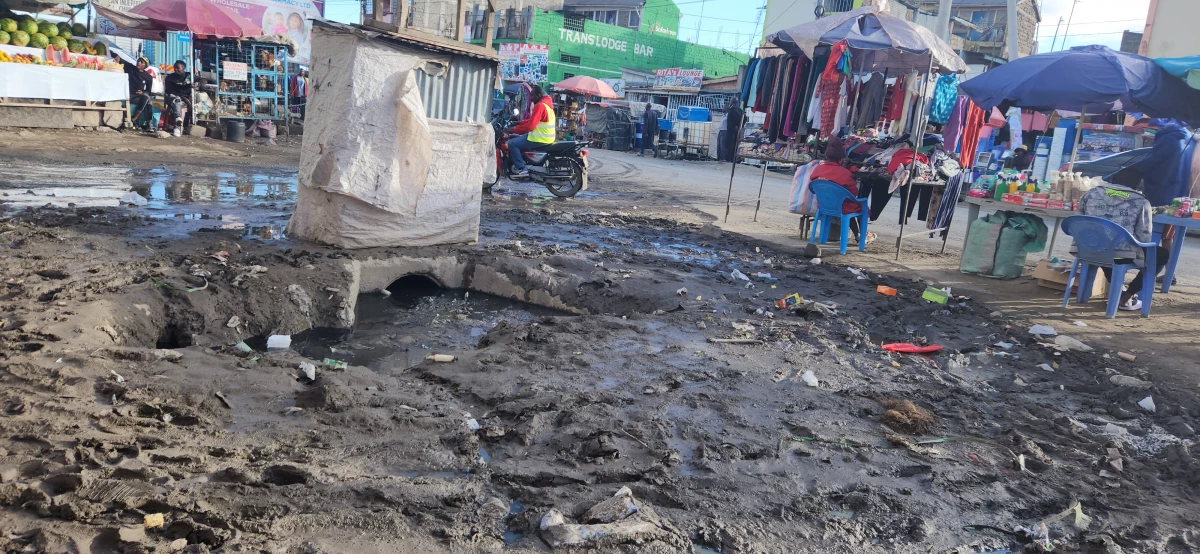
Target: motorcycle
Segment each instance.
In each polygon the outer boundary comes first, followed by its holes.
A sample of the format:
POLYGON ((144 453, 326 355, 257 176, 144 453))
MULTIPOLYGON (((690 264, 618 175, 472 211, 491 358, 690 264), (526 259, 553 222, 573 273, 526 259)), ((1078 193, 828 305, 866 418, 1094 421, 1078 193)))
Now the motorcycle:
MULTIPOLYGON (((554 195, 560 197, 572 197, 581 190, 586 190, 588 183, 588 161, 586 148, 589 143, 585 141, 559 141, 534 150, 522 150, 529 179, 536 181, 544 186, 554 195)), ((495 148, 497 168, 496 179, 489 183, 484 183, 484 189, 489 190, 503 177, 512 178, 512 163, 507 142, 516 135, 511 132, 514 117, 520 113, 513 109, 511 117, 507 111, 494 118, 492 123, 496 142, 495 148)))

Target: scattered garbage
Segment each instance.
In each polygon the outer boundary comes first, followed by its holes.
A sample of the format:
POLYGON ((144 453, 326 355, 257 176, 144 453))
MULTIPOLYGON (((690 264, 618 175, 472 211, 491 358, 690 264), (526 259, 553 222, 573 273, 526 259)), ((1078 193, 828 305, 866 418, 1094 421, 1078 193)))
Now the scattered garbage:
POLYGON ((1136 378, 1117 374, 1119 375, 1114 375, 1109 378, 1110 383, 1119 386, 1125 386, 1135 388, 1150 388, 1153 383, 1136 378))
POLYGON ((347 362, 330 358, 324 358, 322 363, 326 367, 332 370, 345 370, 348 366, 347 362))
POLYGON ((227 328, 235 328, 237 327, 242 323, 239 317, 235 315, 230 318, 226 324, 227 328))
POLYGON ((888 286, 882 285, 878 285, 876 288, 876 292, 887 296, 897 296, 897 289, 888 286))
POLYGON ((815 257, 811 259, 811 263, 814 265, 819 265, 822 263, 822 259, 819 257, 815 257))
POLYGON ((425 360, 430 361, 441 363, 453 362, 456 358, 455 356, 446 354, 432 354, 425 357, 425 360))
POLYGON ((1156 413, 1156 406, 1152 396, 1147 396, 1147 397, 1138 402, 1138 406, 1150 413, 1156 413))
POLYGON ((144 515, 144 524, 145 528, 150 529, 162 528, 164 525, 164 514, 160 513, 153 513, 144 515))
POLYGON ((1128 362, 1132 362, 1136 361, 1136 356, 1132 354, 1123 352, 1118 352, 1118 357, 1123 360, 1128 362))
POLYGON ((123 205, 130 205, 140 207, 148 205, 148 200, 132 190, 122 195, 119 200, 119 203, 123 205))
POLYGON ((1005 349, 1006 350, 1010 349, 1014 347, 1014 343, 1005 342, 1001 341, 994 344, 994 346, 1005 349))
POLYGON ((762 272, 757 272, 754 276, 758 278, 773 282, 779 280, 777 278, 768 273, 762 272))
POLYGON ((465 422, 468 428, 472 431, 479 431, 482 427, 474 417, 468 412, 464 412, 465 422))
POLYGON ((1048 372, 1053 372, 1055 371, 1053 367, 1049 364, 1045 363, 1043 363, 1037 366, 1038 368, 1048 372))
POLYGON ((803 298, 797 293, 793 293, 776 302, 777 306, 782 309, 790 309, 804 302, 803 298))
POLYGON ((1129 432, 1126 428, 1116 425, 1112 423, 1107 423, 1105 427, 1105 433, 1111 435, 1121 436, 1126 434, 1129 432))
POLYGON ((609 547, 619 544, 645 541, 660 533, 666 532, 661 521, 653 509, 634 498, 628 487, 623 487, 614 496, 593 506, 581 518, 581 524, 567 523, 563 514, 558 509, 550 509, 540 520, 539 526, 543 539, 552 547, 583 545, 595 547, 609 547))
POLYGON ((125 378, 119 374, 114 371, 116 370, 110 370, 110 374, 114 376, 116 379, 118 383, 123 383, 125 382, 125 378))
POLYGON ((304 376, 310 381, 316 381, 316 367, 312 363, 308 362, 301 362, 299 365, 299 369, 303 372, 304 376))
POLYGON ((950 297, 949 289, 939 289, 931 286, 926 288, 922 294, 922 299, 939 304, 947 304, 950 297))
POLYGON ((944 347, 937 345, 930 345, 920 346, 910 343, 891 343, 880 345, 884 350, 897 353, 918 354, 934 353, 942 350, 944 347))
POLYGON ((272 335, 268 338, 267 345, 267 349, 286 349, 290 347, 291 343, 291 339, 290 335, 272 335))
POLYGON ((243 341, 240 341, 234 345, 234 348, 243 353, 247 353, 247 354, 252 352, 252 348, 243 341))
POLYGON ((749 323, 732 322, 731 326, 736 330, 742 332, 752 332, 756 330, 755 326, 749 323))
POLYGON ((676 290, 676 295, 680 296, 684 296, 688 294, 688 289, 685 287, 676 290))
POLYGON ((1070 506, 1065 510, 1055 515, 1046 518, 1038 522, 1037 526, 1047 526, 1061 521, 1068 523, 1076 529, 1080 531, 1086 531, 1091 524, 1092 518, 1083 513, 1081 505, 1078 500, 1074 500, 1070 506))
POLYGON ((816 387, 819 385, 819 381, 815 374, 812 370, 805 370, 801 376, 801 378, 808 386, 812 387, 816 387))
POLYGON ((749 277, 744 274, 737 269, 733 269, 730 274, 732 279, 736 281, 740 280, 749 282, 750 281, 749 277))
POLYGON ((1077 320, 1072 322, 1075 326, 1083 327, 1087 327, 1089 325, 1083 321, 1079 321, 1077 320))
POLYGON ((1057 335, 1057 331, 1052 327, 1047 325, 1038 324, 1033 326, 1029 329, 1029 333, 1035 335, 1039 335, 1052 336, 1057 335))
POLYGON ((1094 350, 1093 348, 1069 336, 1063 335, 1059 335, 1055 338, 1054 345, 1055 349, 1062 351, 1071 351, 1090 352, 1094 350))

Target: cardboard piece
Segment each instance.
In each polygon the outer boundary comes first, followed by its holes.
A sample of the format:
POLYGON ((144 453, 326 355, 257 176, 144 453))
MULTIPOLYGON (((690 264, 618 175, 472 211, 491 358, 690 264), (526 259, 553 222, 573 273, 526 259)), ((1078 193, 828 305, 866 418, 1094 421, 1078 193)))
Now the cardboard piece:
MULTIPOLYGON (((1039 286, 1064 292, 1068 278, 1068 271, 1057 271, 1051 268, 1049 260, 1043 259, 1038 264, 1031 275, 1038 281, 1039 286)), ((1093 286, 1091 298, 1096 299, 1107 298, 1108 282, 1102 271, 1098 271, 1093 286)), ((1072 288, 1073 293, 1078 290, 1078 278, 1076 283, 1072 288)))

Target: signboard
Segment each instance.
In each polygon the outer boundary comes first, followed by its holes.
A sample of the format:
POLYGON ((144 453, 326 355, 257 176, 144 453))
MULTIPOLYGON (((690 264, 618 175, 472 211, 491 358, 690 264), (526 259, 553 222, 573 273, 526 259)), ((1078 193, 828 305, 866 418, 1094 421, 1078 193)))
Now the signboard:
POLYGON ((248 65, 245 63, 226 61, 222 61, 222 69, 221 80, 246 81, 248 76, 248 65))
POLYGON ((609 78, 600 80, 608 84, 609 84, 617 95, 617 98, 625 98, 626 88, 626 84, 624 79, 617 79, 609 78))
POLYGON ((499 66, 502 79, 512 81, 523 81, 531 83, 541 83, 547 81, 549 45, 502 43, 499 47, 499 66))
POLYGON ((670 68, 668 69, 659 69, 655 70, 655 76, 653 88, 657 89, 689 91, 697 91, 700 89, 704 71, 699 69, 694 70, 690 69, 670 68))

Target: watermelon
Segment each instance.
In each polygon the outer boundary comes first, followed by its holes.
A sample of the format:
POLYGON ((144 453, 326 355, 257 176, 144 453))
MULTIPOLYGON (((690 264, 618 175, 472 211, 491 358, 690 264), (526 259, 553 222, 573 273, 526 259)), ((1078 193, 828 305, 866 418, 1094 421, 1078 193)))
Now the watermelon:
POLYGON ((44 21, 39 23, 38 27, 39 33, 45 35, 47 39, 52 38, 57 36, 58 32, 58 27, 53 23, 44 21))
POLYGON ((96 42, 93 46, 97 56, 102 56, 107 54, 107 49, 105 44, 101 42, 96 42))
POLYGON ((24 19, 18 24, 19 30, 31 35, 39 31, 39 27, 36 21, 29 19, 24 19))
POLYGON ((87 28, 84 24, 78 23, 72 24, 72 36, 87 36, 87 28))
POLYGON ((47 36, 41 33, 36 33, 31 35, 29 39, 29 46, 33 48, 43 49, 49 44, 49 40, 47 36))
POLYGON ((0 30, 0 45, 4 45, 9 44, 11 38, 10 34, 6 31, 0 30))
POLYGON ((73 34, 69 28, 67 29, 60 29, 57 36, 64 39, 64 40, 68 40, 72 38, 73 34))
POLYGON ((56 36, 50 40, 50 44, 57 50, 66 50, 68 47, 68 40, 60 36, 56 36))
POLYGON ((55 25, 58 29, 60 34, 65 30, 69 32, 71 29, 71 23, 67 22, 60 22, 55 25))
POLYGON ((0 31, 4 31, 10 33, 12 33, 18 30, 18 25, 16 21, 10 18, 0 19, 0 31))
POLYGON ((25 46, 29 43, 30 39, 30 35, 26 32, 22 30, 19 30, 11 34, 11 44, 15 46, 25 46))
POLYGON ((81 41, 72 39, 67 41, 67 49, 72 53, 82 53, 84 50, 84 43, 81 41))

